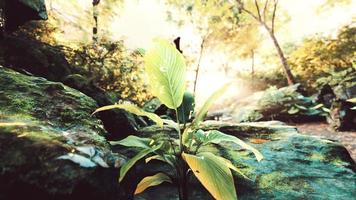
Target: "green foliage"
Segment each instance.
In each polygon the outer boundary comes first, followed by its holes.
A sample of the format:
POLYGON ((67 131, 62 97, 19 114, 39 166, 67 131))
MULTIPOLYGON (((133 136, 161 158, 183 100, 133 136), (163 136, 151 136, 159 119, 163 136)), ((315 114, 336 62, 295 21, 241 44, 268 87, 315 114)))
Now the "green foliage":
POLYGON ((131 135, 124 139, 119 141, 113 141, 109 143, 112 145, 120 145, 128 147, 146 148, 149 148, 151 143, 155 142, 151 139, 147 138, 142 138, 135 136, 131 135))
MULTIPOLYGON (((205 132, 201 130, 197 130, 198 125, 203 119, 213 102, 227 89, 228 85, 214 93, 208 99, 191 124, 187 126, 183 132, 186 136, 188 142, 183 142, 180 127, 180 122, 186 123, 190 119, 194 101, 191 94, 187 93, 184 94, 185 66, 183 56, 167 41, 157 40, 154 48, 146 52, 146 71, 150 78, 151 88, 153 92, 166 106, 175 110, 177 117, 177 123, 170 120, 161 120, 175 128, 179 136, 178 153, 176 149, 177 144, 172 143, 171 139, 162 139, 155 140, 147 138, 141 138, 134 136, 130 136, 120 141, 111 143, 139 149, 139 153, 121 167, 119 181, 122 181, 125 175, 134 165, 137 161, 151 154, 152 156, 146 158, 146 162, 153 160, 159 160, 167 163, 174 168, 176 172, 181 199, 186 199, 186 183, 188 172, 192 171, 205 188, 216 198, 220 200, 233 200, 237 199, 233 178, 230 170, 239 171, 231 162, 223 158, 208 152, 198 152, 200 147, 212 143, 220 145, 224 142, 233 142, 254 153, 258 161, 262 160, 262 156, 257 150, 235 137, 216 131, 205 132), (181 109, 178 109, 182 102, 183 102, 181 109), (178 116, 183 113, 184 117, 178 116)), ((148 187, 160 184, 164 181, 170 182, 171 178, 163 173, 154 176, 144 178, 138 185, 135 193, 143 192, 148 187)), ((133 109, 122 106, 120 104, 97 109, 97 112, 104 110, 115 108, 122 108, 139 114, 144 113, 147 117, 147 112, 143 111, 139 111, 137 107, 133 109)))
POLYGON ((245 149, 252 151, 255 155, 255 156, 258 161, 262 160, 263 157, 260 152, 255 149, 241 140, 231 135, 228 135, 216 130, 211 130, 213 131, 209 131, 203 134, 202 135, 201 133, 202 137, 199 137, 198 145, 206 145, 211 143, 216 144, 221 144, 224 142, 231 142, 236 144, 240 146, 245 149))
POLYGON ((241 122, 245 122, 276 119, 278 120, 295 119, 306 117, 324 117, 329 115, 329 111, 324 105, 316 103, 315 99, 311 97, 304 96, 297 91, 299 84, 295 85, 282 88, 271 87, 264 91, 257 92, 250 96, 242 100, 235 105, 234 112, 234 120, 241 122))
POLYGON ((167 41, 163 40, 157 40, 154 47, 145 54, 145 64, 146 72, 149 78, 150 88, 154 96, 155 96, 164 104, 171 109, 177 109, 183 101, 183 97, 185 90, 185 75, 186 71, 185 60, 182 54, 179 54, 179 51, 171 44, 167 41), (163 56, 166 59, 162 59, 163 56))
POLYGON ((303 85, 304 85, 311 91, 316 91, 320 85, 316 84, 317 79, 321 78, 348 68, 352 68, 352 64, 355 60, 356 44, 356 27, 350 26, 345 26, 340 30, 336 39, 330 38, 315 38, 307 40, 301 46, 291 53, 289 60, 293 71, 303 85))
POLYGON ((137 51, 128 51, 124 46, 122 41, 117 42, 111 42, 99 43, 98 46, 86 45, 75 48, 69 47, 65 47, 63 50, 67 59, 73 68, 73 71, 89 79, 92 83, 109 92, 120 94, 120 99, 134 102, 139 105, 141 105, 151 97, 147 90, 147 86, 144 80, 144 75, 143 56, 137 51))
POLYGON ((189 166, 194 174, 198 179, 205 187, 215 199, 224 200, 233 200, 237 199, 237 194, 236 196, 235 188, 232 175, 230 170, 228 166, 224 165, 224 162, 221 162, 221 159, 213 154, 208 152, 205 152, 194 155, 183 153, 182 156, 189 166))
POLYGON ((136 195, 142 192, 148 188, 154 186, 156 186, 164 182, 167 182, 172 183, 171 178, 166 175, 163 173, 158 173, 152 176, 148 176, 141 180, 139 184, 138 184, 134 194, 136 195))
POLYGON ((147 117, 153 121, 161 127, 163 127, 163 122, 161 118, 157 115, 156 114, 147 112, 133 104, 129 103, 126 103, 122 104, 118 104, 107 106, 102 107, 96 110, 93 114, 94 114, 101 111, 110 110, 115 108, 119 109, 123 109, 129 112, 139 116, 143 116, 147 117))
POLYGON ((356 85, 356 63, 353 63, 353 67, 347 68, 343 70, 339 71, 336 71, 332 70, 322 77, 321 77, 317 79, 315 84, 317 88, 321 88, 322 86, 327 84, 334 88, 337 86, 341 86, 343 88, 350 88, 356 85))
MULTIPOLYGON (((350 99, 346 100, 351 103, 356 104, 356 98, 352 98, 350 99)), ((352 110, 356 110, 356 106, 355 106, 350 109, 352 110)))
POLYGON ((181 105, 178 108, 178 117, 179 121, 183 123, 187 123, 191 117, 193 113, 195 105, 195 100, 193 94, 189 92, 185 92, 183 97, 183 101, 181 105))
MULTIPOLYGON (((139 105, 141 105, 151 97, 147 90, 143 75, 144 70, 143 61, 143 55, 144 51, 140 49, 132 51, 125 48, 123 41, 114 41, 111 39, 114 34, 104 27, 111 27, 114 18, 118 16, 116 10, 120 10, 123 4, 123 0, 111 0, 101 1, 98 7, 99 19, 99 41, 95 46, 92 43, 93 14, 91 1, 85 2, 52 0, 47 3, 48 21, 32 21, 26 24, 13 34, 19 37, 34 39, 61 48, 72 69, 73 73, 82 75, 86 81, 90 81, 94 84, 107 91, 112 93, 119 94, 121 99, 132 101, 139 105)), ((22 0, 36 10, 38 6, 43 0, 32 1, 22 0)), ((115 31, 115 39, 117 35, 115 31)))
POLYGON ((284 73, 281 69, 271 69, 267 70, 263 70, 255 71, 253 75, 254 76, 252 76, 250 71, 242 71, 237 73, 237 78, 238 78, 244 81, 245 85, 248 85, 251 90, 254 91, 259 91, 267 89, 270 87, 274 86, 279 87, 283 87, 288 84, 287 83, 284 73))
POLYGON ((216 100, 223 95, 228 88, 229 86, 229 84, 226 84, 221 88, 216 91, 208 98, 200 109, 197 113, 197 114, 193 122, 192 121, 192 126, 195 128, 199 126, 200 122, 203 120, 207 113, 209 109, 216 100))
POLYGON ((326 116, 328 115, 328 111, 322 108, 324 108, 323 104, 318 104, 310 97, 306 97, 297 92, 297 88, 300 85, 296 85, 293 87, 288 87, 277 89, 276 87, 272 87, 268 89, 263 93, 261 98, 258 102, 259 107, 266 110, 261 112, 265 114, 267 113, 276 115, 292 115, 296 116, 300 115, 309 116, 317 115, 326 116))
POLYGON ((111 142, 112 145, 120 145, 128 147, 135 147, 141 150, 134 157, 129 160, 123 165, 121 166, 120 171, 119 182, 121 182, 130 168, 132 168, 136 162, 143 158, 147 155, 159 149, 163 146, 163 142, 161 142, 157 143, 157 142, 151 139, 147 138, 142 138, 134 136, 128 136, 128 137, 120 141, 116 142, 111 142))

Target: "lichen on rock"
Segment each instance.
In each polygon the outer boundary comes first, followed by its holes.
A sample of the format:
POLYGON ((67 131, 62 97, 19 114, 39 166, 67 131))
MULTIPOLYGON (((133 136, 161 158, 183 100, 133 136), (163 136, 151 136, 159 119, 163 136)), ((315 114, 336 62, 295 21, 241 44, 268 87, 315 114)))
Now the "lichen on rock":
POLYGON ((47 81, 46 79, 21 74, 0 66, 0 180, 0 199, 21 199, 27 196, 38 199, 82 199, 78 197, 89 199, 97 199, 102 197, 106 199, 115 199, 127 195, 117 184, 117 168, 125 157, 111 152, 110 146, 104 137, 105 132, 99 120, 90 114, 97 108, 96 102, 85 95, 60 83, 47 81), (87 168, 69 159, 57 159, 60 157, 71 153, 92 160, 95 165, 87 168), (92 152, 88 155, 88 149, 92 152))

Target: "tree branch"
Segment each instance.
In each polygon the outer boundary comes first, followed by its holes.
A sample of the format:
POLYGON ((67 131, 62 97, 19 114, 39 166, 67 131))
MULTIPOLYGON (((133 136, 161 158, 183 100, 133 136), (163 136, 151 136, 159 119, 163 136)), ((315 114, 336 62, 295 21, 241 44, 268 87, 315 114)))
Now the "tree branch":
POLYGON ((269 0, 266 0, 263 11, 263 20, 266 21, 266 14, 269 2, 269 0))
POLYGON ((241 0, 236 0, 238 4, 239 9, 240 9, 248 14, 259 22, 262 23, 262 21, 255 15, 249 10, 246 9, 243 4, 241 0))
POLYGON ((258 16, 259 21, 262 21, 260 10, 257 0, 254 0, 254 1, 256 8, 258 16))
POLYGON ((272 21, 271 30, 274 35, 275 25, 275 19, 276 13, 278 2, 278 0, 274 0, 274 6, 272 16, 272 21))

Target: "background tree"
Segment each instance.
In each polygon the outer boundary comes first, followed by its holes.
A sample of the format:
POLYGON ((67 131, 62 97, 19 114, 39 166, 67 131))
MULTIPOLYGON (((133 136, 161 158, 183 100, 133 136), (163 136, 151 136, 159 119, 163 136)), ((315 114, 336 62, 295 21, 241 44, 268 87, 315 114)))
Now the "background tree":
POLYGON ((291 53, 290 58, 291 66, 300 81, 305 84, 310 91, 314 91, 318 88, 317 81, 318 79, 343 70, 349 68, 354 68, 353 64, 356 60, 355 54, 356 50, 356 27, 351 25, 340 28, 337 38, 327 37, 317 37, 306 39, 296 50, 291 53))
POLYGON ((244 13, 251 17, 264 27, 267 32, 272 40, 282 64, 289 86, 295 83, 294 77, 292 73, 289 65, 285 55, 276 37, 275 31, 276 27, 276 20, 278 4, 278 0, 252 0, 254 1, 246 0, 236 0, 238 8, 244 13))
POLYGON ((200 41, 199 44, 200 44, 195 63, 195 78, 193 84, 193 93, 195 94, 200 71, 201 66, 201 62, 203 58, 205 53, 212 50, 212 44, 217 40, 215 39, 221 40, 217 35, 218 31, 226 30, 226 26, 231 26, 237 23, 237 10, 233 10, 236 9, 230 5, 224 0, 217 0, 203 1, 197 0, 193 1, 189 0, 168 0, 168 5, 173 5, 174 9, 178 9, 179 15, 168 11, 169 19, 175 22, 179 25, 192 25, 196 31, 200 41), (174 15, 179 16, 174 18, 174 15))
POLYGON ((251 77, 254 78, 255 66, 255 57, 258 52, 263 39, 262 36, 258 30, 258 25, 253 22, 251 23, 241 23, 236 25, 232 27, 220 26, 211 34, 210 38, 210 42, 211 48, 224 53, 226 56, 227 60, 231 61, 240 60, 251 59, 251 77))

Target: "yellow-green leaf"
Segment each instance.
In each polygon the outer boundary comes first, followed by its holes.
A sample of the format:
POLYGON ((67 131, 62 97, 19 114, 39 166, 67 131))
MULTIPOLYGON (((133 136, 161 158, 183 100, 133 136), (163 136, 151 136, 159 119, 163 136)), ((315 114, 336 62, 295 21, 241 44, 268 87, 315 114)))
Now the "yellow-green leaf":
POLYGON ((171 166, 173 167, 177 166, 174 164, 178 161, 176 161, 176 157, 173 155, 167 154, 163 154, 165 155, 157 155, 151 156, 145 159, 146 164, 147 163, 153 160, 157 160, 167 163, 171 166))
POLYGON ((263 159, 263 155, 256 149, 238 138, 234 136, 226 134, 216 130, 212 130, 207 132, 203 142, 205 144, 203 145, 210 143, 219 144, 222 142, 231 142, 236 144, 247 150, 249 150, 253 152, 257 160, 259 161, 263 159))
POLYGON ((221 88, 216 91, 208 98, 200 109, 197 113, 196 117, 195 118, 192 123, 193 126, 198 126, 201 121, 203 120, 209 109, 216 100, 223 95, 223 93, 227 90, 230 85, 231 84, 226 84, 221 88))
POLYGON ((147 117, 153 121, 158 125, 161 127, 163 127, 163 120, 157 115, 153 113, 147 112, 135 105, 130 103, 125 103, 121 104, 116 104, 102 107, 97 109, 93 114, 95 114, 95 113, 107 110, 116 109, 122 109, 129 112, 139 116, 143 116, 147 117))
POLYGON ((132 158, 125 163, 120 169, 119 182, 121 182, 125 176, 128 171, 133 167, 136 162, 143 158, 147 155, 161 148, 163 143, 159 144, 147 149, 144 149, 137 154, 132 158))
POLYGON ((177 109, 182 102, 185 89, 185 81, 186 67, 185 60, 183 56, 171 43, 163 39, 159 39, 154 42, 154 47, 146 52, 144 57, 146 73, 147 73, 149 80, 150 87, 153 94, 155 96, 164 104, 169 108, 173 109, 177 109))
POLYGON ((350 98, 352 99, 348 99, 347 101, 352 103, 356 103, 356 98, 350 98))
POLYGON ((0 122, 0 127, 1 127, 4 126, 2 127, 13 126, 26 126, 26 123, 20 122, 0 122))
POLYGON ((155 141, 154 140, 149 138, 145 138, 134 136, 135 135, 131 135, 119 141, 110 141, 110 144, 113 145, 120 145, 128 147, 148 148, 150 148, 150 144, 155 141))
POLYGON ((220 158, 211 153, 204 152, 194 155, 183 153, 182 154, 183 159, 185 160, 195 175, 202 184, 210 193, 215 199, 220 200, 236 200, 237 198, 235 187, 232 175, 230 169, 226 165, 222 163, 220 158))
POLYGON ((217 159, 221 160, 221 163, 225 165, 232 170, 238 173, 245 178, 250 180, 243 172, 233 165, 231 161, 222 157, 218 156, 217 155, 217 159))
POLYGON ((148 176, 141 180, 139 184, 137 186, 134 194, 136 195, 143 192, 145 190, 150 187, 159 185, 160 184, 164 182, 167 182, 172 183, 171 179, 166 174, 162 173, 158 173, 152 176, 148 176))

